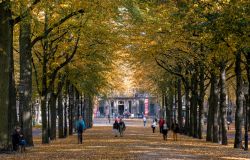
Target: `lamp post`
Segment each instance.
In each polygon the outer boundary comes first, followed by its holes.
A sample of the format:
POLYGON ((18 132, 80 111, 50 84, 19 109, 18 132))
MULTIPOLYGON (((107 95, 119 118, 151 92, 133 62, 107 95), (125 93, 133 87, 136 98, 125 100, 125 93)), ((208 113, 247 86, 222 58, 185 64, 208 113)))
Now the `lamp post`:
POLYGON ((248 84, 244 83, 243 86, 243 92, 245 95, 245 103, 246 101, 245 105, 245 109, 244 107, 245 111, 245 121, 244 119, 245 123, 245 145, 244 150, 246 150, 247 152, 248 148, 248 113, 247 115, 248 111, 249 99, 248 95, 249 97, 248 92, 248 84))

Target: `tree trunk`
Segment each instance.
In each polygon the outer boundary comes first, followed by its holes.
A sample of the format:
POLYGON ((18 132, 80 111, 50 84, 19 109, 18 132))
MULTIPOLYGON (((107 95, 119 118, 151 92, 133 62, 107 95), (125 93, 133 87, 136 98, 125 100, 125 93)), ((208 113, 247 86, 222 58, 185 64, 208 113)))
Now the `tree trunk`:
POLYGON ((183 120, 182 111, 182 96, 181 89, 182 85, 180 77, 177 81, 177 88, 178 102, 178 123, 182 132, 183 128, 183 123, 181 122, 183 122, 182 118, 183 120))
POLYGON ((11 16, 10 3, 9 1, 5 1, 0 3, 0 33, 5 33, 0 36, 0 78, 1 76, 0 85, 0 89, 1 93, 0 98, 0 110, 1 108, 0 117, 0 148, 6 149, 7 150, 11 148, 11 136, 12 125, 10 122, 12 118, 12 111, 12 106, 10 102, 11 87, 10 84, 12 80, 11 79, 10 74, 12 74, 10 68, 11 70, 11 64, 10 64, 12 56, 13 34, 13 27, 11 23, 10 24, 11 16))
POLYGON ((75 87, 75 96, 76 94, 75 101, 75 105, 77 112, 77 119, 80 115, 80 104, 79 106, 80 102, 79 104, 80 100, 80 96, 78 91, 75 87))
POLYGON ((89 96, 85 96, 85 100, 84 103, 85 101, 84 106, 84 118, 86 122, 86 126, 89 127, 89 123, 90 125, 88 114, 89 116, 89 96))
POLYGON ((210 88, 210 96, 208 101, 209 103, 208 113, 207 120, 207 132, 206 141, 212 141, 213 137, 213 118, 214 120, 213 116, 214 118, 213 111, 212 100, 213 98, 211 92, 212 94, 212 85, 210 88))
POLYGON ((242 146, 242 129, 243 111, 243 102, 244 96, 242 90, 242 86, 243 82, 242 77, 241 60, 241 53, 239 52, 237 53, 236 54, 235 68, 236 78, 236 104, 235 121, 235 135, 234 148, 241 148, 242 146))
POLYGON ((80 100, 81 105, 80 108, 80 114, 83 118, 83 95, 81 93, 80 100))
POLYGON ((220 142, 219 141, 219 131, 218 114, 218 108, 219 110, 218 105, 218 84, 216 75, 214 71, 212 71, 211 76, 211 92, 210 99, 211 103, 210 107, 213 107, 213 114, 212 112, 213 118, 213 139, 212 141, 216 143, 220 142))
MULTIPOLYGON (((68 123, 67 119, 68 117, 67 112, 68 108, 67 110, 68 105, 67 107, 67 103, 65 100, 64 107, 64 137, 67 137, 68 133, 68 123)), ((65 96, 65 99, 67 99, 67 96, 65 96)))
POLYGON ((42 96, 41 101, 41 106, 42 122, 42 143, 44 144, 49 143, 48 133, 48 129, 47 116, 47 107, 46 102, 47 96, 42 96))
POLYGON ((69 98, 69 108, 68 112, 69 120, 69 135, 72 135, 73 133, 73 115, 74 101, 74 92, 73 85, 70 84, 69 87, 69 92, 68 90, 69 98))
MULTIPOLYGON (((250 52, 246 52, 248 53, 245 53, 246 61, 247 61, 246 65, 247 75, 248 84, 250 84, 250 52)), ((248 112, 248 131, 250 128, 250 121, 249 123, 250 119, 250 110, 249 106, 250 98, 250 85, 248 85, 248 104, 247 108, 248 112)))
POLYGON ((63 113, 63 104, 62 100, 63 102, 62 96, 62 92, 60 92, 58 96, 58 118, 59 116, 58 123, 58 128, 59 138, 64 138, 64 127, 63 124, 64 126, 63 116, 64 118, 63 113))
POLYGON ((227 125, 226 108, 227 110, 226 101, 226 83, 225 85, 226 81, 226 66, 225 62, 222 62, 220 69, 220 84, 219 82, 220 86, 220 113, 221 123, 222 139, 222 143, 223 145, 227 145, 228 144, 227 139, 227 125))
POLYGON ((167 125, 170 126, 171 126, 172 122, 171 121, 171 106, 172 108, 171 104, 171 100, 170 95, 172 93, 168 93, 165 97, 166 101, 165 99, 166 107, 166 117, 167 125))
POLYGON ((199 87, 200 91, 199 95, 199 99, 198 103, 199 107, 199 124, 198 135, 199 139, 202 139, 203 138, 202 134, 203 130, 204 118, 204 98, 205 94, 204 83, 205 79, 204 78, 204 68, 203 63, 200 67, 199 83, 199 87))
POLYGON ((93 98, 91 95, 89 98, 89 128, 92 128, 93 124, 93 116, 92 118, 93 114, 93 107, 94 109, 93 105, 94 107, 93 98))
POLYGON ((20 107, 18 108, 22 108, 21 112, 22 118, 22 128, 25 138, 27 141, 27 145, 32 146, 33 146, 32 125, 32 110, 31 112, 32 106, 32 64, 31 43, 31 32, 30 17, 28 17, 22 21, 20 25, 20 34, 19 38, 20 54, 20 84, 22 87, 22 93, 20 93, 20 107))
MULTIPOLYGON (((45 144, 49 143, 49 130, 48 132, 49 127, 48 123, 49 119, 49 106, 47 106, 47 96, 48 92, 47 85, 47 65, 48 61, 47 57, 48 51, 48 41, 47 37, 45 37, 44 42, 43 51, 42 68, 42 82, 41 87, 42 85, 41 101, 42 119, 42 143, 45 144)), ((45 14, 45 21, 44 30, 46 31, 48 27, 48 16, 46 11, 45 14)))
POLYGON ((49 101, 50 103, 49 102, 50 110, 50 138, 51 140, 55 140, 56 138, 56 121, 57 117, 56 108, 56 100, 57 96, 54 93, 54 91, 52 91, 51 96, 49 101))
POLYGON ((188 79, 185 83, 185 106, 186 110, 185 125, 185 131, 187 135, 188 135, 192 134, 190 132, 190 105, 189 107, 190 101, 189 92, 190 92, 189 88, 189 84, 188 79))
POLYGON ((198 138, 198 126, 197 121, 198 123, 197 116, 197 111, 198 99, 197 86, 198 88, 197 74, 193 74, 192 77, 192 82, 191 80, 192 87, 191 94, 192 92, 191 103, 191 126, 192 130, 191 131, 192 135, 194 138, 198 138))

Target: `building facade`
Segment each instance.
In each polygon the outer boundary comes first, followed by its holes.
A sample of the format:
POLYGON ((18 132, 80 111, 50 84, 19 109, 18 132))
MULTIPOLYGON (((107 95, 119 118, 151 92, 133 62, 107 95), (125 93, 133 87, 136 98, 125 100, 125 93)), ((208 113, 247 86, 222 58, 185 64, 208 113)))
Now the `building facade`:
POLYGON ((110 115, 111 117, 124 116, 134 118, 140 118, 145 115, 146 116, 157 116, 159 111, 159 107, 157 103, 156 102, 156 97, 153 97, 141 95, 136 95, 138 96, 130 97, 124 97, 126 96, 120 97, 111 97, 104 99, 100 99, 99 101, 99 105, 96 111, 95 117, 104 117, 110 115))

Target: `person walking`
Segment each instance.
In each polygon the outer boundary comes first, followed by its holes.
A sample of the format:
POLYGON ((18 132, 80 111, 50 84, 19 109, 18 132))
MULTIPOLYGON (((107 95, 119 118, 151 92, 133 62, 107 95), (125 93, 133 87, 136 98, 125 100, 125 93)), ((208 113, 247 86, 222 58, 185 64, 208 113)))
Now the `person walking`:
POLYGON ((83 138, 83 132, 86 128, 85 122, 84 121, 82 117, 83 116, 79 116, 79 121, 78 119, 77 124, 76 128, 77 126, 78 140, 78 144, 82 144, 83 138))
POLYGON ((119 132, 121 137, 122 137, 124 132, 126 128, 124 121, 123 122, 122 118, 120 118, 119 127, 119 132))
POLYGON ((163 135, 163 140, 167 140, 168 128, 167 123, 166 121, 163 125, 162 133, 163 135))
POLYGON ((176 141, 177 141, 177 133, 179 133, 179 125, 175 122, 174 122, 171 127, 171 128, 173 132, 173 140, 176 141))
POLYGON ((144 115, 143 120, 144 127, 146 127, 146 122, 147 120, 145 116, 144 115))
POLYGON ((119 124, 117 119, 115 119, 115 122, 113 124, 113 131, 115 135, 116 138, 118 136, 119 128, 119 124))
POLYGON ((108 121, 110 125, 111 119, 110 114, 108 114, 108 121))
POLYGON ((162 133, 164 122, 163 118, 160 118, 159 123, 160 134, 161 133, 162 133))
POLYGON ((151 126, 152 128, 153 133, 155 133, 156 123, 156 121, 154 119, 153 122, 151 126))

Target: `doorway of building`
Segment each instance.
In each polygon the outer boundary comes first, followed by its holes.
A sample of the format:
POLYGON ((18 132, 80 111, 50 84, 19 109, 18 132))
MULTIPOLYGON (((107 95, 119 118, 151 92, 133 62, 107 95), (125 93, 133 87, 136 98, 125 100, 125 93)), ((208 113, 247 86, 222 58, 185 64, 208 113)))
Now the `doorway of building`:
POLYGON ((124 111, 124 105, 118 105, 118 111, 119 115, 123 115, 124 111))

